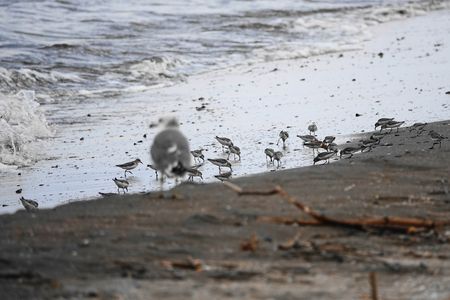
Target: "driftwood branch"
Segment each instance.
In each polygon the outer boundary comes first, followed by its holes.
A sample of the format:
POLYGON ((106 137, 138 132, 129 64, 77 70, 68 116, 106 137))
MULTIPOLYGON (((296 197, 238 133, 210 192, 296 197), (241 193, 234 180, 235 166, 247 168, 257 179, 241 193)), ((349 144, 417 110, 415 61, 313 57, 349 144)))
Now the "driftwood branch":
POLYGON ((257 221, 261 222, 278 224, 289 225, 294 225, 294 224, 302 226, 302 225, 307 226, 319 225, 323 225, 323 223, 316 220, 306 220, 288 217, 278 216, 262 216, 257 218, 257 221))
POLYGON ((418 229, 431 229, 448 225, 450 225, 450 220, 440 221, 425 219, 402 217, 397 216, 375 217, 368 217, 356 219, 339 219, 327 216, 317 212, 313 209, 299 201, 294 197, 287 193, 282 187, 278 186, 268 190, 245 190, 235 184, 228 182, 224 182, 224 185, 236 192, 239 196, 250 195, 258 195, 263 196, 278 195, 289 203, 293 205, 313 219, 312 221, 309 221, 286 219, 274 217, 263 217, 263 221, 271 221, 275 223, 306 225, 334 225, 359 229, 364 230, 369 227, 375 228, 405 231, 411 233, 421 231, 418 229))

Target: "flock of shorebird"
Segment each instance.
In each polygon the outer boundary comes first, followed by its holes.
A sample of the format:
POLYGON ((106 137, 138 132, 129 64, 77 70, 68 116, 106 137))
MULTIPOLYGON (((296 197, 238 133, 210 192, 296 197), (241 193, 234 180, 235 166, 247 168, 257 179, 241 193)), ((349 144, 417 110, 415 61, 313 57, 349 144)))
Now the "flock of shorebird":
MULTIPOLYGON (((194 177, 204 178, 199 168, 205 163, 204 149, 190 151, 188 141, 178 128, 178 122, 174 119, 165 120, 161 118, 160 122, 165 123, 165 128, 155 136, 150 152, 153 164, 146 165, 155 171, 156 179, 160 178, 161 186, 165 177, 173 177, 177 180, 187 174, 189 181, 193 181, 194 177), (192 156, 195 164, 191 166, 192 156)), ((303 142, 303 146, 313 150, 313 164, 324 160, 326 165, 331 158, 339 153, 339 157, 350 158, 357 152, 371 151, 374 146, 380 144, 381 139, 387 134, 383 130, 389 129, 389 133, 403 125, 405 121, 396 121, 392 118, 381 118, 375 124, 375 130, 380 126, 380 131, 372 134, 368 139, 360 140, 357 146, 345 147, 339 151, 334 136, 325 136, 323 140, 318 139, 316 133, 318 129, 314 122, 308 126, 309 135, 297 135, 303 142), (319 153, 320 149, 325 150, 319 153)), ((232 154, 235 160, 241 160, 241 150, 229 138, 216 136, 215 138, 222 147, 222 151, 228 154, 228 158, 207 158, 208 161, 219 168, 219 174, 214 177, 221 181, 229 180, 232 175, 232 164, 229 159, 232 154), (222 172, 222 168, 229 168, 227 172, 222 172)), ((132 174, 131 170, 135 169, 142 162, 139 158, 129 162, 115 165, 124 170, 124 179, 114 178, 118 193, 127 191, 130 183, 126 178, 127 173, 132 174)), ((283 151, 276 151, 272 148, 266 148, 264 152, 266 156, 266 163, 274 165, 275 161, 280 168, 283 151)), ((441 148, 441 141, 447 138, 431 129, 429 133, 433 143, 429 149, 433 149, 438 143, 441 148)), ((27 211, 35 210, 39 207, 36 201, 21 197, 20 201, 27 211)), ((425 130, 427 123, 415 123, 410 128, 410 132, 416 131, 416 136, 421 135, 425 130)), ((279 132, 278 146, 281 140, 286 150, 286 141, 289 137, 289 132, 283 130, 279 132)), ((99 193, 104 196, 111 193, 99 193)))
MULTIPOLYGON (((154 164, 146 165, 154 170, 157 178, 159 172, 161 184, 165 176, 179 178, 187 174, 189 182, 196 177, 203 179, 203 174, 199 169, 205 163, 204 149, 190 150, 186 137, 178 129, 176 120, 171 119, 163 130, 155 137, 151 149, 151 156, 154 164), (195 164, 191 165, 192 156, 195 164)), ((381 118, 375 124, 375 130, 379 127, 381 131, 373 133, 368 139, 361 140, 358 145, 346 147, 339 151, 334 136, 326 136, 319 140, 316 134, 318 127, 314 122, 308 126, 309 135, 297 135, 303 142, 303 146, 313 150, 313 165, 323 160, 326 165, 331 158, 339 153, 339 158, 350 158, 357 152, 371 151, 374 146, 380 144, 381 139, 385 136, 387 130, 391 133, 395 128, 398 133, 399 127, 403 125, 405 121, 397 121, 392 118, 381 118)), ((208 161, 219 168, 219 174, 213 176, 222 181, 230 179, 233 171, 230 156, 233 155, 234 161, 241 161, 241 150, 230 138, 215 136, 216 141, 221 145, 222 151, 228 154, 228 158, 207 158, 208 161), (228 168, 227 172, 222 172, 222 168, 228 168)), ((266 163, 280 166, 283 155, 283 151, 276 151, 272 148, 266 148, 264 152, 266 157, 266 163)), ((137 158, 136 160, 116 166, 125 170, 124 176, 142 162, 137 158)), ((129 182, 125 179, 114 178, 118 192, 128 190, 129 182)), ((432 149, 436 144, 440 144, 444 137, 434 131, 430 131, 429 134, 433 141, 432 149)), ((286 142, 289 137, 288 131, 282 130, 279 134, 277 145, 281 142, 286 150, 286 142)), ((411 131, 416 131, 419 136, 424 130, 426 123, 416 123, 411 126, 411 131)))

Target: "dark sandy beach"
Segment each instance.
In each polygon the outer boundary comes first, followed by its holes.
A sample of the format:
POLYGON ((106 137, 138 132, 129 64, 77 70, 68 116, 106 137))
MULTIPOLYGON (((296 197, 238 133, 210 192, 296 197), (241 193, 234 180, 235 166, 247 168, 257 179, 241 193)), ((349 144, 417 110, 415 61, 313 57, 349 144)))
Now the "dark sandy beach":
MULTIPOLYGON (((162 198, 159 193, 108 197, 100 200, 79 202, 33 213, 20 211, 13 215, 0 215, 0 281, 1 299, 295 299, 370 299, 369 272, 377 273, 380 299, 448 299, 450 295, 450 227, 442 226, 429 230, 407 227, 410 232, 372 227, 354 228, 331 224, 313 225, 288 225, 271 223, 263 217, 284 217, 313 220, 278 196, 239 195, 220 183, 210 184, 181 184, 162 198)), ((238 179, 232 182, 246 189, 266 191, 278 185, 299 201, 327 216, 340 219, 348 219, 390 216, 409 217, 439 221, 450 219, 449 175, 450 171, 450 141, 445 140, 430 151, 431 140, 427 133, 431 128, 446 136, 450 136, 449 121, 430 124, 420 136, 403 129, 384 138, 381 145, 368 152, 330 164, 274 172, 238 179)))

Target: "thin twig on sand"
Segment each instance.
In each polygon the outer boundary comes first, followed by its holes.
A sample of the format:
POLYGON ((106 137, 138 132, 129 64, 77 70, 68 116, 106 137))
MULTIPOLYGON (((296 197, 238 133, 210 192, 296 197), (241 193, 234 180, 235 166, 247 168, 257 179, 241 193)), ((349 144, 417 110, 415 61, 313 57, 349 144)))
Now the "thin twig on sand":
POLYGON ((191 257, 189 257, 185 260, 164 260, 160 263, 167 269, 174 269, 176 268, 193 270, 198 272, 202 271, 203 267, 203 262, 199 259, 195 259, 191 257))
POLYGON ((371 300, 379 300, 378 293, 377 277, 375 272, 370 272, 369 275, 369 281, 371 289, 371 300))

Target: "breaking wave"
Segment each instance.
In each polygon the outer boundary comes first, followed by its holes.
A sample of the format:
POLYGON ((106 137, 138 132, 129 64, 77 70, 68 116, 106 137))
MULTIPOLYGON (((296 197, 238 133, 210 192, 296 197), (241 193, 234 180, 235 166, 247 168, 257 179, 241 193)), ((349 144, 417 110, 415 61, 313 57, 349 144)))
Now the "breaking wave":
POLYGON ((42 147, 44 142, 43 138, 51 137, 53 133, 43 113, 40 109, 39 105, 35 100, 35 96, 33 91, 26 91, 24 90, 14 95, 0 94, 0 163, 6 165, 15 165, 22 166, 31 164, 36 161, 45 157, 45 153, 42 152, 42 147))

